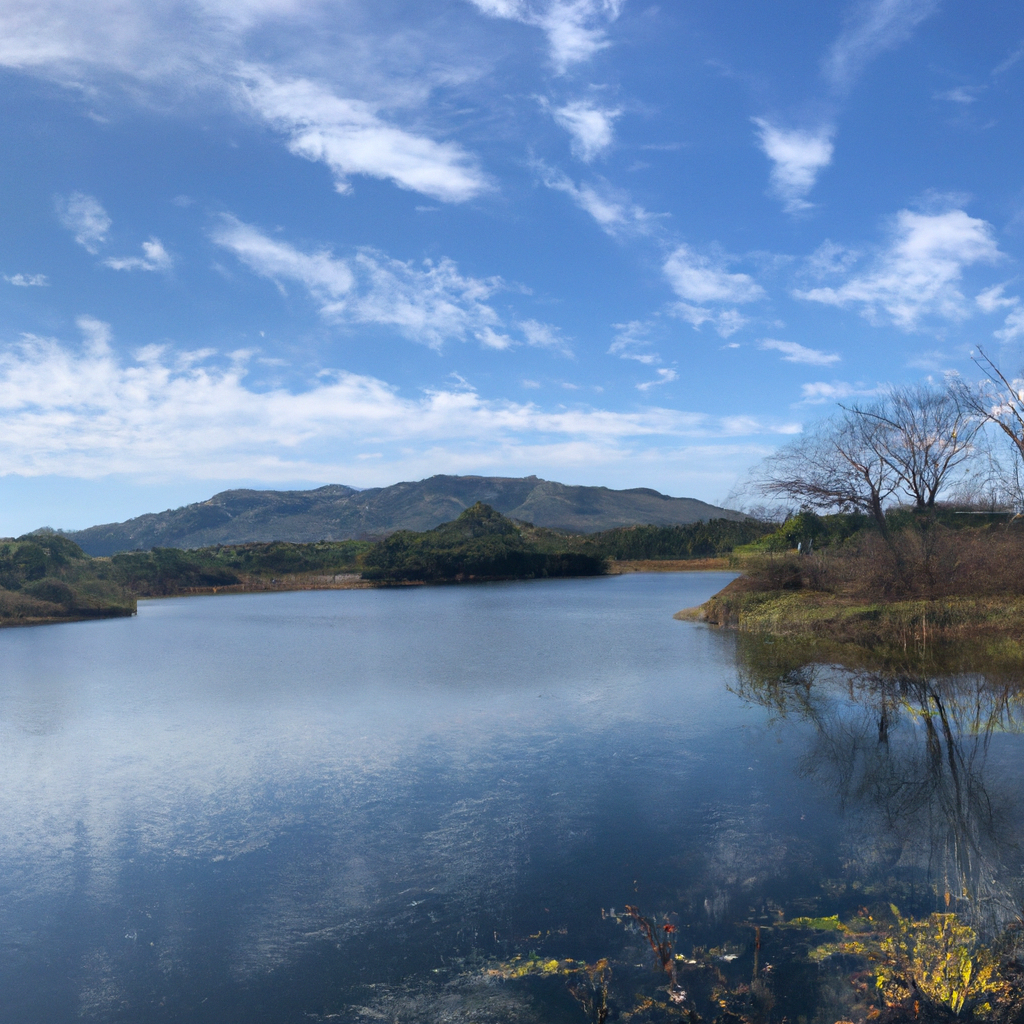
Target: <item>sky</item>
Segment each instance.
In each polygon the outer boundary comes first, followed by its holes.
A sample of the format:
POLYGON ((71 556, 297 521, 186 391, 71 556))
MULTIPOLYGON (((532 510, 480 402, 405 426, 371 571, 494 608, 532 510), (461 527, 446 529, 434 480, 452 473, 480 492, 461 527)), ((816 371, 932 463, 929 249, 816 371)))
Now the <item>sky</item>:
POLYGON ((1020 368, 1024 338, 1024 7, 964 0, 661 0, 0 0, 0 533, 14 535, 44 525, 72 529, 202 500, 227 487, 379 486, 440 473, 539 476, 572 484, 639 487, 721 503, 753 464, 843 402, 870 398, 882 386, 979 374, 970 356, 980 346, 1009 372, 1020 368))

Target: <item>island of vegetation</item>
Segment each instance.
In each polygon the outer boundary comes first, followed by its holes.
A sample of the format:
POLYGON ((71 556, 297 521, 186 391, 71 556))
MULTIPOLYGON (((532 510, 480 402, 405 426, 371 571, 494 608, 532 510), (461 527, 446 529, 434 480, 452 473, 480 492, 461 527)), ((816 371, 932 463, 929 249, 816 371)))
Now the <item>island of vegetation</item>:
POLYGON ((26 625, 135 614, 138 598, 306 589, 335 589, 579 576, 660 568, 724 567, 727 555, 738 545, 753 542, 771 528, 753 520, 719 519, 679 526, 633 526, 584 536, 517 522, 479 502, 453 521, 423 532, 399 531, 379 541, 272 542, 214 546, 191 550, 163 547, 92 558, 66 536, 47 530, 0 542, 0 625, 26 625))
POLYGON ((750 544, 734 547, 729 565, 743 574, 703 605, 677 616, 818 646, 819 658, 835 657, 845 663, 903 658, 909 651, 966 654, 1024 658, 1024 485, 1024 390, 981 355, 992 377, 976 390, 953 378, 942 387, 893 388, 872 403, 847 407, 763 462, 751 482, 761 495, 790 505, 783 522, 750 544))

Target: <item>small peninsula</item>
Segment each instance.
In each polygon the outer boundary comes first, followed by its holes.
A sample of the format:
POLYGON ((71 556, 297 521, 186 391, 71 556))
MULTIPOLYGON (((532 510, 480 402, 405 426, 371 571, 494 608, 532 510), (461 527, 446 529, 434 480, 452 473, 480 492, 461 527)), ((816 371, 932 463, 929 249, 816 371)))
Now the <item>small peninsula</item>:
POLYGON ((886 514, 884 532, 872 518, 859 514, 818 515, 806 510, 752 544, 735 548, 728 564, 742 574, 700 607, 677 612, 677 618, 702 622, 799 645, 822 661, 834 656, 845 663, 901 660, 909 653, 932 656, 946 650, 1020 660, 1024 655, 1024 520, 1005 514, 935 508, 925 510, 895 509, 886 514))

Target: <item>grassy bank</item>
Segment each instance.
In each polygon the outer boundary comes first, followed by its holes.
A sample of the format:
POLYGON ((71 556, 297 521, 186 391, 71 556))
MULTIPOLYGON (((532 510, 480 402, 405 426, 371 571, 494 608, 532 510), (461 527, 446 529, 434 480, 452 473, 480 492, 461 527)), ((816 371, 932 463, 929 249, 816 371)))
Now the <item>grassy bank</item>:
POLYGON ((993 656, 1024 658, 1024 524, 995 521, 966 527, 936 518, 902 516, 886 535, 860 522, 817 524, 818 549, 807 541, 807 523, 793 523, 732 556, 729 566, 744 573, 699 608, 683 610, 677 617, 769 636, 806 640, 823 648, 840 646, 889 657, 952 646, 982 650, 993 656), (801 543, 801 553, 786 548, 789 543, 801 543), (827 528, 836 539, 827 544, 827 528))

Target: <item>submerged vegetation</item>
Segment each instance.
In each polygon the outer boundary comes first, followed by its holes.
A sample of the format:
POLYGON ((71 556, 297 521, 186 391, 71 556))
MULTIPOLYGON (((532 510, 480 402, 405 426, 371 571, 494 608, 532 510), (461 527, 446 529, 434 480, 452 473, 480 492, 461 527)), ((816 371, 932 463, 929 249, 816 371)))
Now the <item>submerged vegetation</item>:
POLYGON ((560 981, 579 1007, 578 1020, 723 1024, 899 1024, 971 1021, 1024 1022, 1024 852, 1019 841, 1023 804, 1018 773, 1008 771, 997 737, 1024 732, 1024 688, 1017 673, 995 669, 940 675, 903 668, 852 671, 806 662, 796 648, 761 637, 740 636, 737 697, 767 711, 769 727, 799 724, 805 741, 797 770, 844 810, 842 857, 808 887, 755 889, 743 870, 716 910, 706 899, 702 910, 680 892, 679 907, 652 913, 630 906, 601 913, 619 929, 606 931, 600 957, 578 960, 556 932, 548 932, 533 949, 484 966, 484 974, 535 993, 560 981))
POLYGON ((813 1020, 846 1024, 975 1021, 1019 1021, 1024 1011, 1021 967, 1016 955, 1017 932, 1004 933, 997 947, 982 944, 976 931, 951 912, 933 914, 921 919, 905 918, 895 905, 863 908, 844 922, 836 915, 822 919, 798 918, 748 927, 745 941, 713 947, 698 946, 682 952, 672 915, 645 916, 633 906, 606 915, 626 929, 633 941, 618 953, 594 961, 542 956, 535 952, 485 964, 484 976, 523 986, 547 985, 559 979, 582 1012, 578 1019, 600 1024, 610 1021, 631 1021, 642 1024, 682 1021, 692 1024, 769 1024, 808 1019, 807 1010, 817 1010, 813 1020), (649 967, 634 962, 646 951, 649 967))

